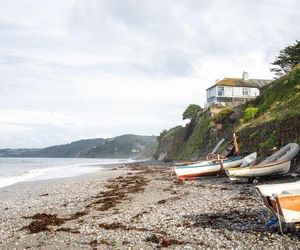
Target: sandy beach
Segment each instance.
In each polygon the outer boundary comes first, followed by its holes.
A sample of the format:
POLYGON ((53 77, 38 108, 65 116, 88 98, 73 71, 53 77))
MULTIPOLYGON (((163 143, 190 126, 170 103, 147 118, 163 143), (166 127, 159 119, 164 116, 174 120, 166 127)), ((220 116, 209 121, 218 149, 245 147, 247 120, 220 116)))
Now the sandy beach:
POLYGON ((265 223, 271 218, 271 214, 265 209, 251 184, 233 184, 225 177, 204 178, 199 181, 179 182, 170 177, 170 167, 164 166, 152 166, 141 164, 131 164, 109 170, 104 170, 93 174, 73 178, 21 183, 0 189, 0 249, 145 249, 162 248, 179 249, 230 248, 239 249, 262 248, 281 249, 291 249, 300 248, 299 234, 290 228, 286 228, 287 238, 281 235, 277 227, 269 229, 265 228, 265 223))

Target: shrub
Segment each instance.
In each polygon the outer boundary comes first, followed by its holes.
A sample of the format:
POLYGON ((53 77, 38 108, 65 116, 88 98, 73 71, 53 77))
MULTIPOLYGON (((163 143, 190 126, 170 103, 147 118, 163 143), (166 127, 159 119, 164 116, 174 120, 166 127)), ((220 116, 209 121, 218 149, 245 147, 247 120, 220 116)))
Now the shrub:
POLYGON ((233 112, 233 109, 228 107, 226 108, 225 108, 220 111, 214 116, 213 121, 216 123, 225 123, 225 122, 230 116, 233 112))
POLYGON ((245 123, 244 119, 241 119, 239 120, 240 126, 243 126, 245 123))
POLYGON ((258 108, 253 107, 249 107, 245 109, 243 118, 244 122, 247 122, 245 123, 249 122, 255 118, 259 110, 258 108))

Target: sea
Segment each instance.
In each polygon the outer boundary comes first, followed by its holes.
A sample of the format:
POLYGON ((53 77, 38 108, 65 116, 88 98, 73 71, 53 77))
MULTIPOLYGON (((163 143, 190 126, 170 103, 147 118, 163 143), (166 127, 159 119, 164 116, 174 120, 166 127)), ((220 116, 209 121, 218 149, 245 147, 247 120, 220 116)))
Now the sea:
POLYGON ((0 158, 0 188, 1 188, 21 182, 42 180, 51 179, 73 177, 77 176, 91 173, 108 168, 115 164, 129 163, 134 161, 131 159, 106 159, 72 158, 0 158))

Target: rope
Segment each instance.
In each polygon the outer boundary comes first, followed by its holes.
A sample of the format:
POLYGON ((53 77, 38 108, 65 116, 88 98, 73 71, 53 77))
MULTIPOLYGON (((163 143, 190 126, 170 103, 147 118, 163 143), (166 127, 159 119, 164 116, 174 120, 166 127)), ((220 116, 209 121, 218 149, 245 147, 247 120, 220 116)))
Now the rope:
POLYGON ((220 166, 219 177, 221 177, 222 173, 226 172, 224 171, 223 160, 222 159, 218 160, 220 161, 220 166))
POLYGON ((281 234, 285 237, 286 237, 288 236, 283 233, 282 224, 280 218, 279 210, 277 202, 275 202, 276 206, 276 211, 277 209, 276 213, 278 220, 280 230, 281 234))

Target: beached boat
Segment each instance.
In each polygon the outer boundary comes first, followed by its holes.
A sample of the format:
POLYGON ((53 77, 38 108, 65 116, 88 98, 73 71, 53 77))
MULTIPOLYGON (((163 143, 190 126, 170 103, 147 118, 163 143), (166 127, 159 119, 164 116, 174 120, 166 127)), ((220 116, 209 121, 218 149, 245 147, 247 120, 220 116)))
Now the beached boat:
POLYGON ((289 161, 276 161, 278 162, 262 164, 246 167, 232 168, 228 169, 225 171, 227 175, 232 181, 244 179, 251 179, 256 177, 260 177, 276 175, 285 174, 289 171, 291 162, 289 161))
POLYGON ((289 143, 273 154, 265 159, 265 160, 261 162, 262 164, 269 163, 282 160, 290 160, 295 157, 298 153, 300 148, 298 144, 296 143, 289 143))
POLYGON ((300 223, 300 181, 292 183, 288 183, 265 185, 260 185, 256 186, 256 190, 262 199, 266 207, 278 218, 279 222, 294 223, 300 223))
POLYGON ((226 143, 224 138, 222 138, 211 152, 206 156, 194 161, 186 161, 176 162, 175 161, 174 166, 183 166, 192 164, 196 164, 204 162, 213 160, 224 159, 228 158, 232 154, 234 150, 234 146, 232 145, 232 141, 226 143))
POLYGON ((231 169, 228 169, 225 171, 227 175, 232 181, 245 179, 252 180, 261 177, 286 174, 290 169, 291 163, 291 159, 296 156, 299 151, 299 145, 296 143, 289 143, 278 151, 260 163, 256 165, 248 167, 243 167, 231 169))
POLYGON ((239 166, 243 167, 255 165, 253 164, 256 162, 257 156, 257 152, 255 152, 251 154, 246 157, 244 157, 242 164, 239 166))
POLYGON ((190 164, 178 166, 174 166, 174 170, 176 174, 178 179, 183 180, 199 178, 200 177, 210 175, 214 175, 223 171, 224 169, 237 167, 241 165, 243 161, 243 157, 238 156, 230 158, 217 160, 206 161, 190 164))

